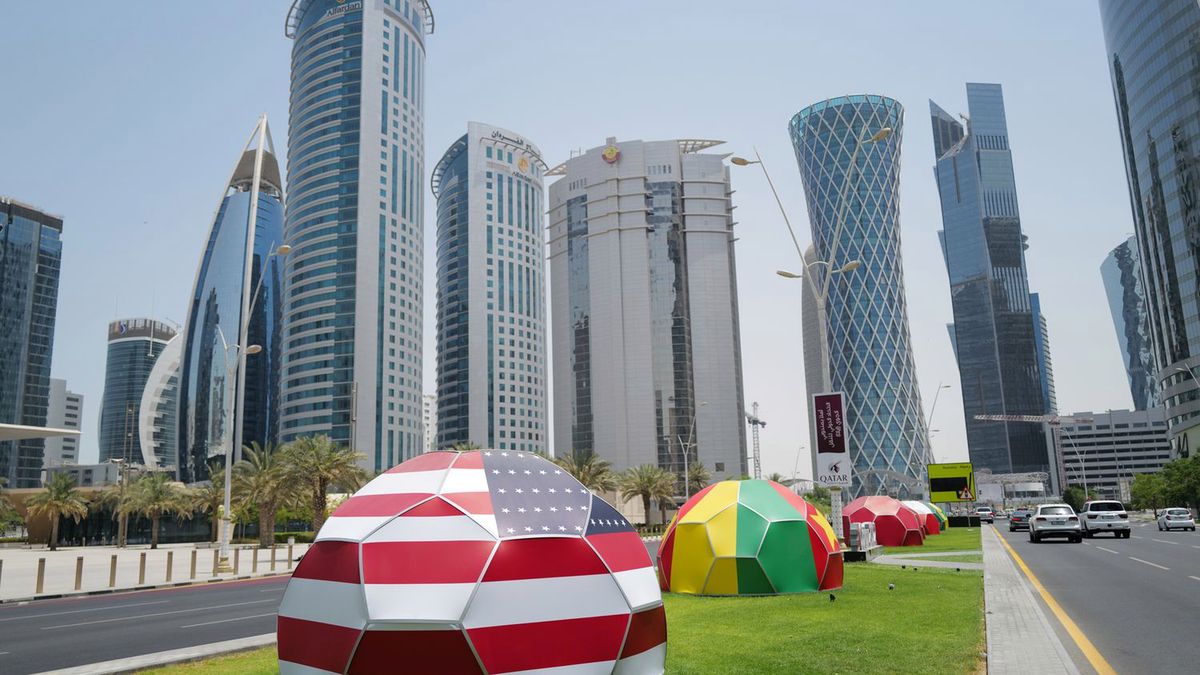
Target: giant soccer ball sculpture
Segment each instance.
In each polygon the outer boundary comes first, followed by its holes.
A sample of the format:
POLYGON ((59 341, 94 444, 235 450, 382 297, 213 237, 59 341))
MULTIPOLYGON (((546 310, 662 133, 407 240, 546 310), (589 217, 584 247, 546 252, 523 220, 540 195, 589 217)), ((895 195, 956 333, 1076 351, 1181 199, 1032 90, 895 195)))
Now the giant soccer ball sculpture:
POLYGON ((918 515, 899 501, 887 496, 864 496, 854 500, 843 509, 843 526, 847 528, 849 523, 872 522, 875 526, 877 543, 884 546, 923 546, 924 536, 918 515))
POLYGON ((622 515, 556 465, 532 453, 494 450, 464 453, 436 452, 418 456, 378 476, 342 504, 325 523, 287 586, 278 613, 278 654, 281 674, 466 673, 570 672, 644 674, 664 672, 666 621, 654 568, 641 539, 622 515))
POLYGON ((941 533, 941 524, 934 511, 926 504, 922 502, 914 500, 902 500, 901 503, 915 513, 921 526, 922 533, 927 537, 931 535, 937 535, 941 533))
POLYGON ((669 526, 659 546, 659 567, 661 588, 675 592, 711 595, 751 595, 808 592, 842 587, 843 556, 833 529, 820 511, 783 486, 768 480, 728 480, 706 487, 686 502, 669 526))

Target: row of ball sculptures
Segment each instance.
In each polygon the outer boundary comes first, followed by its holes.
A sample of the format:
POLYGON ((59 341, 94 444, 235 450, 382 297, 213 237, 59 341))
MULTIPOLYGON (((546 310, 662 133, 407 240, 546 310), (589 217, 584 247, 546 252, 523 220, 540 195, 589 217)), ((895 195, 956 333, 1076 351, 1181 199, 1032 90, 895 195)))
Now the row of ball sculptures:
MULTIPOLYGON (((376 477, 339 506, 325 523, 289 581, 278 612, 277 644, 280 672, 286 675, 405 673, 507 673, 571 671, 638 675, 664 672, 667 630, 661 591, 714 595, 801 593, 842 587, 843 561, 836 534, 821 512, 783 486, 768 480, 725 481, 706 487, 681 506, 659 543, 657 567, 635 529, 618 511, 544 456, 516 451, 426 452, 376 477)), ((900 517, 906 533, 914 520, 871 502, 880 534, 897 529, 878 520, 900 517)))

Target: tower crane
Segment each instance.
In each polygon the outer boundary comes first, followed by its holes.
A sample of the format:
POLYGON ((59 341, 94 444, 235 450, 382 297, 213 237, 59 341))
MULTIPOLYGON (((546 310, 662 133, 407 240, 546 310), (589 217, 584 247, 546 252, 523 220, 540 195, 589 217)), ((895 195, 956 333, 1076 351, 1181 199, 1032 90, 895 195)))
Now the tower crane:
POLYGON ((759 404, 756 402, 752 402, 752 412, 745 413, 746 420, 752 427, 753 459, 753 475, 755 479, 761 479, 761 457, 760 452, 759 429, 766 426, 766 422, 761 419, 758 415, 759 404))

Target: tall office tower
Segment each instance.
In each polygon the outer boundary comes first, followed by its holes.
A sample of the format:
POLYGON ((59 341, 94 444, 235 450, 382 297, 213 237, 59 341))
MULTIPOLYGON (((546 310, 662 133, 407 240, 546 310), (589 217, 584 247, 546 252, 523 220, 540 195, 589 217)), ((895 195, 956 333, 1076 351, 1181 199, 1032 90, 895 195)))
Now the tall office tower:
MULTIPOLYGON (((83 396, 68 390, 66 380, 50 378, 49 385, 48 411, 46 426, 51 428, 81 430, 83 396)), ((46 439, 44 448, 43 469, 70 464, 77 464, 79 459, 79 436, 60 436, 46 439)))
POLYGON ((824 391, 842 391, 846 396, 846 424, 853 475, 852 495, 874 494, 887 490, 910 495, 921 493, 928 442, 912 352, 904 290, 899 227, 899 180, 903 109, 896 100, 876 95, 853 95, 826 100, 803 109, 792 118, 789 128, 805 191, 817 264, 810 271, 825 290, 826 316, 825 334, 830 376, 824 391), (854 260, 861 264, 855 271, 829 276, 829 271, 854 260))
POLYGON ((142 395, 154 364, 166 345, 176 334, 175 329, 163 322, 146 318, 133 318, 114 321, 109 324, 105 382, 100 410, 99 457, 100 462, 118 459, 140 464, 142 460, 139 425, 142 395))
POLYGON ((437 252, 438 448, 468 441, 482 447, 544 452, 548 451, 546 398, 547 382, 543 218, 543 176, 546 166, 537 147, 517 133, 497 127, 471 122, 467 134, 454 142, 433 170, 431 186, 438 203, 437 252))
POLYGON ((943 229, 939 233, 950 284, 954 323, 951 333, 959 371, 966 424, 969 457, 975 466, 998 473, 1047 471, 1050 465, 1042 423, 981 421, 973 418, 979 414, 1044 415, 1048 409, 1037 345, 1041 327, 1034 315, 1028 285, 1025 258, 1026 238, 1022 232, 1001 85, 970 83, 966 85, 969 115, 960 121, 930 101, 936 161, 935 171, 941 203, 943 229))
POLYGON ((437 396, 434 394, 423 394, 423 452, 431 452, 438 449, 437 440, 437 429, 438 425, 437 408, 437 396))
POLYGON ((287 260, 282 425, 283 440, 322 433, 365 454, 364 468, 381 471, 422 451, 422 421, 424 94, 425 35, 433 31, 433 15, 426 0, 295 0, 287 17, 286 35, 294 40, 292 52, 286 238, 294 250, 287 260))
MULTIPOLYGON (((30 426, 46 426, 49 386, 62 248, 63 219, 12 199, 0 195, 0 422, 30 426)), ((39 487, 43 463, 44 439, 31 439, 20 441, 0 441, 0 477, 6 478, 8 486, 18 488, 39 487)))
POLYGON ((1191 0, 1131 3, 1101 0, 1100 9, 1123 148, 1151 340, 1153 374, 1166 415, 1174 453, 1186 456, 1200 445, 1200 333, 1200 316, 1195 309, 1200 261, 1200 137, 1200 60, 1197 56, 1197 37, 1200 33, 1200 6, 1191 0))
POLYGON ((280 256, 283 237, 282 181, 265 115, 259 119, 228 180, 201 257, 187 315, 181 352, 178 397, 177 471, 180 480, 190 483, 209 479, 208 461, 234 448, 234 462, 239 458, 242 446, 257 442, 263 445, 277 441, 279 433, 280 382, 282 339, 281 331, 283 266, 280 256))
POLYGON ((1035 352, 1037 358, 1039 371, 1039 384, 1042 391, 1045 414, 1057 414, 1057 401, 1050 346, 1048 323, 1045 314, 1041 311, 1040 295, 1036 293, 1030 293, 1030 306, 1034 324, 1035 352))
POLYGON ((1158 406, 1158 384, 1155 373, 1150 332, 1149 313, 1136 237, 1132 236, 1112 250, 1101 265, 1100 270, 1126 372, 1132 399, 1136 410, 1141 411, 1158 406))
POLYGON ((141 462, 146 467, 176 470, 178 460, 178 444, 180 436, 179 419, 179 385, 183 348, 186 339, 181 333, 170 340, 159 355, 147 379, 139 407, 139 436, 142 453, 141 462))
POLYGON ((618 142, 611 137, 606 144, 569 159, 545 175, 562 177, 549 187, 550 271, 553 331, 555 454, 594 452, 620 470, 648 463, 681 473, 685 462, 702 462, 717 480, 747 474, 747 465, 731 190, 724 155, 699 152, 722 142, 702 140, 636 141, 618 142))
MULTIPOLYGON (((823 365, 827 356, 822 338, 816 298, 819 292, 811 275, 803 275, 801 279, 801 332, 806 393, 819 392, 823 391, 823 365)), ((811 450, 817 447, 816 430, 813 406, 805 403, 809 432, 809 442, 808 447, 814 481, 818 473, 816 462, 818 454, 811 450)), ((810 245, 804 250, 804 265, 807 270, 817 261, 815 248, 810 245)))

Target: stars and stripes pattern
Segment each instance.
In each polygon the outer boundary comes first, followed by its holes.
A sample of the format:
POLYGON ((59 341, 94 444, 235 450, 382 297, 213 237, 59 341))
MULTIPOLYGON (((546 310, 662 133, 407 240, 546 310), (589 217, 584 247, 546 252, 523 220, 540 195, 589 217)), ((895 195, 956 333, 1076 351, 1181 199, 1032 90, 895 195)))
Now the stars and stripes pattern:
POLYGON ((438 452, 421 455, 382 474, 341 505, 327 521, 290 582, 279 611, 279 653, 281 673, 449 672, 566 674, 603 673, 662 673, 665 658, 666 622, 655 572, 644 545, 625 517, 554 464, 533 453, 487 450, 467 453, 438 452))

